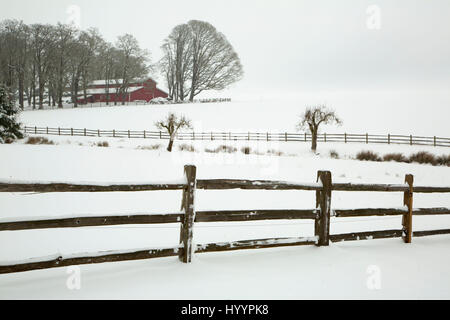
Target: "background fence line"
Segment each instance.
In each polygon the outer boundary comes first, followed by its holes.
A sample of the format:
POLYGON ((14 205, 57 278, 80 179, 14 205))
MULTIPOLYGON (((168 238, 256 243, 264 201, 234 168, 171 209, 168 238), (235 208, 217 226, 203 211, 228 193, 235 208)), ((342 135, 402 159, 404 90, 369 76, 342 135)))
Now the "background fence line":
MULTIPOLYGON (((366 133, 364 134, 353 134, 347 133, 335 134, 323 133, 318 135, 318 142, 366 143, 420 145, 424 145, 444 147, 450 147, 450 138, 431 136, 395 135, 397 134, 376 135, 366 133)), ((207 140, 212 141, 216 140, 223 141, 281 141, 288 142, 292 141, 301 142, 310 142, 313 136, 308 133, 290 133, 286 132, 282 133, 260 132, 179 132, 176 137, 177 140, 207 140)), ((106 137, 125 138, 164 139, 168 140, 170 136, 167 132, 161 131, 133 130, 116 130, 84 129, 75 128, 24 126, 23 131, 27 134, 44 134, 49 135, 72 136, 106 137)))
MULTIPOLYGON (((137 105, 149 105, 172 104, 179 104, 202 103, 214 103, 231 102, 231 98, 205 98, 201 99, 194 99, 192 102, 187 100, 185 101, 172 102, 170 100, 166 102, 156 101, 143 101, 139 100, 135 101, 125 101, 123 104, 121 100, 116 102, 116 105, 114 101, 109 101, 108 104, 105 102, 92 102, 81 104, 83 103, 78 103, 78 106, 76 108, 84 108, 103 107, 107 107, 137 105)), ((56 105, 48 105, 48 102, 45 102, 42 109, 39 109, 39 105, 37 103, 34 109, 32 105, 28 105, 22 110, 27 111, 52 110, 75 108, 74 103, 67 102, 63 103, 63 107, 61 109, 56 105)))

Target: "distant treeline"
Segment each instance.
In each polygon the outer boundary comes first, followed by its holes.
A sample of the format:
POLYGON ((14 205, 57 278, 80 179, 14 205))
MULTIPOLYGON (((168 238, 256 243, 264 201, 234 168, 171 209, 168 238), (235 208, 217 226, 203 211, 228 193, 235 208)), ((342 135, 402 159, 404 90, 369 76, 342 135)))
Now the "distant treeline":
POLYGON ((44 103, 54 106, 62 107, 63 100, 70 99, 77 105, 77 95, 81 90, 86 95, 86 88, 91 81, 97 79, 103 79, 109 82, 122 84, 117 90, 125 96, 129 84, 132 79, 145 77, 151 68, 148 52, 140 48, 138 41, 130 34, 119 36, 115 44, 107 43, 97 29, 80 30, 71 25, 61 24, 54 25, 46 24, 37 24, 27 25, 20 21, 14 20, 6 20, 0 23, 0 83, 6 85, 14 95, 23 109, 25 102, 42 110, 44 103))
POLYGON ((29 25, 17 20, 5 20, 0 23, 0 83, 7 87, 22 109, 26 103, 33 108, 42 109, 44 104, 61 107, 68 99, 77 107, 77 98, 80 94, 86 98, 88 85, 91 81, 100 79, 109 84, 120 84, 111 89, 125 101, 129 85, 133 80, 146 78, 150 71, 160 71, 169 90, 169 100, 178 101, 191 100, 202 91, 213 89, 220 90, 241 78, 243 73, 239 58, 225 37, 207 22, 193 21, 175 27, 165 40, 162 47, 165 56, 156 64, 152 66, 149 52, 141 48, 137 40, 133 35, 127 34, 118 37, 115 43, 107 42, 97 29, 80 30, 72 25, 58 23, 57 25, 43 24, 33 24, 29 25))

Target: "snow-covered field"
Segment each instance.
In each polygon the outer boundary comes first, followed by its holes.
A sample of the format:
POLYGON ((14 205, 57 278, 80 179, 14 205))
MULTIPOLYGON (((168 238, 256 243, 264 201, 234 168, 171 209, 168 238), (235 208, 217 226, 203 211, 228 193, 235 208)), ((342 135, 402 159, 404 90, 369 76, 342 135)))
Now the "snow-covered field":
POLYGON ((118 106, 71 109, 26 111, 22 113, 21 119, 27 126, 71 127, 76 128, 129 130, 154 130, 154 122, 165 117, 168 111, 185 114, 193 123, 196 132, 206 131, 265 132, 294 132, 300 115, 309 104, 325 103, 336 111, 343 121, 342 127, 324 126, 322 131, 329 133, 348 133, 393 134, 450 137, 448 126, 450 98, 447 92, 413 92, 408 90, 392 92, 365 91, 361 92, 316 92, 289 94, 274 94, 266 93, 263 99, 245 96, 233 98, 232 102, 164 105, 152 105, 118 106))
MULTIPOLYGON (((80 290, 69 290, 66 285, 67 267, 0 276, 0 298, 146 298, 159 299, 182 298, 244 298, 446 298, 450 297, 450 276, 446 271, 450 264, 448 235, 414 239, 411 245, 403 244, 400 239, 336 243, 327 248, 308 247, 247 250, 236 252, 197 254, 191 266, 182 264, 175 258, 81 266, 82 286, 80 290), (381 290, 370 290, 366 284, 372 264, 381 269, 381 290)), ((403 183, 405 173, 414 173, 416 185, 447 185, 450 180, 450 170, 446 167, 412 164, 360 162, 346 158, 367 145, 319 145, 322 155, 312 155, 305 143, 280 143, 276 146, 261 144, 253 147, 259 150, 275 148, 287 154, 281 156, 245 155, 239 151, 231 154, 207 153, 196 143, 197 152, 175 151, 171 154, 163 150, 139 150, 136 144, 145 145, 148 141, 109 139, 110 147, 94 147, 95 138, 75 138, 49 137, 60 138, 59 145, 0 145, 0 180, 99 182, 158 182, 183 180, 183 165, 189 163, 197 164, 199 178, 226 178, 271 179, 314 183, 317 170, 331 170, 335 182, 388 183, 403 183), (332 147, 345 159, 336 160, 329 158, 326 151, 332 147)), ((0 260, 4 262, 59 253, 63 254, 177 245, 179 235, 179 224, 98 227, 0 232, 1 251, 0 260)), ((1 219, 53 216, 180 212, 181 191, 147 192, 37 194, 1 193, 1 219)), ((314 208, 314 191, 248 191, 243 190, 211 191, 197 190, 197 210, 239 209, 314 208)), ((313 236, 313 221, 290 221, 278 220, 240 223, 204 223, 195 225, 195 242, 200 243, 289 236, 313 236)), ((332 208, 383 207, 402 207, 402 193, 359 193, 333 192, 332 208)), ((401 228, 401 217, 332 219, 331 233, 401 228)), ((414 230, 449 228, 450 217, 414 217, 414 230)), ((450 206, 450 197, 441 194, 415 195, 415 207, 450 206)), ((399 146, 368 146, 382 152, 398 151, 399 146)), ((438 154, 447 150, 429 147, 438 154)), ((204 147, 213 147, 209 141, 204 147)))
MULTIPOLYGON (((67 286, 68 268, 61 268, 0 275, 0 298, 65 299, 117 298, 126 299, 308 299, 320 298, 393 299, 450 299, 450 236, 415 237, 412 244, 404 244, 401 239, 394 239, 332 243, 329 247, 292 247, 197 254, 192 264, 181 264, 176 257, 81 266, 81 289, 72 291, 67 286), (369 285, 375 271, 380 280, 378 289, 369 285)), ((183 180, 183 165, 192 163, 197 165, 197 178, 269 179, 302 182, 316 182, 317 170, 330 170, 334 182, 375 183, 403 183, 405 174, 413 174, 417 185, 446 186, 450 184, 450 167, 388 162, 363 162, 352 159, 359 150, 372 150, 380 153, 401 152, 405 155, 424 150, 438 155, 450 153, 448 148, 409 146, 331 143, 319 144, 317 156, 309 152, 309 144, 289 142, 176 141, 172 154, 165 151, 167 140, 72 137, 46 136, 56 145, 25 145, 23 141, 9 145, 0 145, 0 181, 59 181, 104 183, 111 182, 169 182, 183 180), (214 149, 222 144, 237 148, 234 153, 213 153, 204 151, 214 149), (183 143, 194 146, 195 152, 178 150, 183 143), (254 153, 244 155, 240 149, 248 145, 254 153), (331 149, 339 153, 339 159, 329 158, 331 149), (109 147, 96 147, 96 142, 108 141, 109 147), (157 149, 149 150, 156 144, 162 145, 157 149)), ((24 112, 20 118, 27 125, 80 127, 108 129, 152 129, 154 121, 164 116, 169 109, 185 113, 205 129, 270 129, 283 131, 293 129, 295 116, 302 111, 293 105, 270 116, 270 103, 254 104, 234 103, 168 106, 143 106, 24 112), (245 104, 250 109, 239 113, 245 104)), ((48 255, 172 246, 179 242, 179 224, 135 225, 0 232, 0 263, 48 255)), ((41 217, 80 216, 180 212, 181 191, 149 191, 145 192, 72 193, 0 193, 0 221, 41 217)), ((197 190, 196 210, 269 209, 309 209, 315 207, 315 192, 309 191, 197 190)), ((194 230, 194 242, 202 243, 275 237, 312 236, 314 227, 311 220, 274 220, 239 223, 196 223, 194 230)), ((333 192, 331 208, 359 208, 402 207, 403 193, 333 192)), ((332 218, 331 234, 401 228, 401 217, 332 218)), ((446 194, 414 194, 414 207, 450 207, 450 196, 446 194)), ((427 216, 413 218, 414 230, 441 229, 450 228, 450 217, 427 216)), ((423 134, 448 136, 446 128, 438 125, 423 134)), ((365 129, 355 126, 353 132, 365 129)))

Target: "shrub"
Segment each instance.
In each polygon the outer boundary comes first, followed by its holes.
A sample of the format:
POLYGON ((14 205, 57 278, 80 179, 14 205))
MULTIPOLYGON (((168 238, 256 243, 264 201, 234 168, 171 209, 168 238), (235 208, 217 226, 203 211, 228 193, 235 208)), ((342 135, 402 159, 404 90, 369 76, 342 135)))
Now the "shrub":
POLYGON ((46 139, 48 138, 40 137, 29 137, 25 143, 26 144, 42 144, 53 145, 54 143, 53 141, 46 139))
POLYGON ((181 144, 183 145, 179 145, 178 148, 181 151, 186 151, 193 152, 197 151, 195 149, 192 145, 185 144, 181 144))
POLYGON ((377 153, 370 151, 361 151, 356 155, 356 159, 364 161, 380 161, 382 160, 377 153))
POLYGON ((425 151, 421 151, 414 154, 410 155, 409 160, 410 162, 414 162, 422 164, 429 164, 436 165, 437 163, 436 157, 434 155, 430 153, 425 151))
POLYGON ((247 146, 246 147, 242 147, 241 150, 242 153, 246 154, 250 154, 251 152, 251 148, 247 146))
POLYGON ((390 154, 385 154, 383 157, 383 161, 388 161, 403 162, 408 163, 409 161, 403 154, 399 153, 388 153, 390 154))
POLYGON ((233 153, 237 151, 238 150, 234 147, 225 145, 222 145, 216 148, 216 152, 220 152, 233 153))
POLYGON ((339 155, 337 151, 333 150, 330 150, 329 153, 330 157, 334 159, 339 159, 339 155))
POLYGON ((99 147, 109 147, 109 143, 106 141, 102 141, 104 142, 97 142, 96 146, 97 145, 99 147))
POLYGON ((448 155, 443 155, 436 157, 436 160, 437 164, 445 166, 450 166, 450 154, 448 155))

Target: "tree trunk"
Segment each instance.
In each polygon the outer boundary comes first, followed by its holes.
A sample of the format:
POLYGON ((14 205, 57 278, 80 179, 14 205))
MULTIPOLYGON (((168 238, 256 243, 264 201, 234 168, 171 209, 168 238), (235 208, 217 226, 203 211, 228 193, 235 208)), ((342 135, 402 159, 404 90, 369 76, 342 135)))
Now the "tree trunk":
POLYGON ((311 149, 315 154, 317 147, 317 129, 311 132, 312 134, 312 142, 311 149))
POLYGON ((22 72, 20 73, 19 74, 19 104, 21 109, 23 110, 24 108, 24 76, 22 72))
POLYGON ((169 144, 167 148, 167 151, 171 152, 172 151, 172 147, 174 142, 174 140, 170 139, 169 144))

